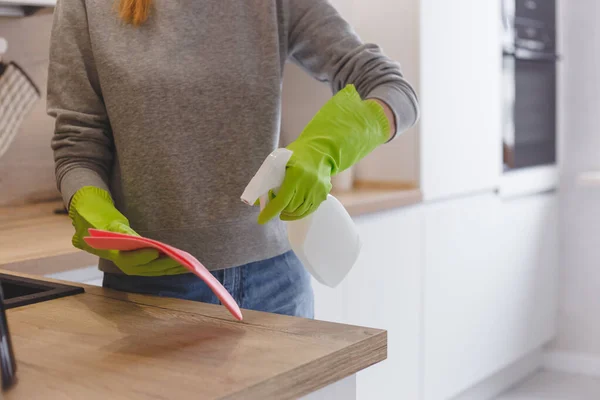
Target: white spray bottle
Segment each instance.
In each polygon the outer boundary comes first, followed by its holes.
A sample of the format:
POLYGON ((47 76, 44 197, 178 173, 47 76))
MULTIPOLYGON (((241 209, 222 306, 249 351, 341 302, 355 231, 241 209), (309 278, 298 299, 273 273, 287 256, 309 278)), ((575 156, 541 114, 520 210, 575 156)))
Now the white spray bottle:
MULTIPOLYGON (((289 241, 294 251, 305 267, 316 280, 330 287, 335 287, 343 280, 355 263, 359 255, 362 244, 356 227, 352 219, 344 207, 335 197, 328 195, 327 199, 322 203, 315 212, 300 220, 286 222, 289 241)), ((271 153, 265 160, 253 178, 249 183, 241 197, 242 201, 252 206, 259 198, 262 211, 268 202, 268 192, 272 189, 275 193, 282 184, 285 176, 286 166, 292 154, 291 150, 280 148, 271 153)))

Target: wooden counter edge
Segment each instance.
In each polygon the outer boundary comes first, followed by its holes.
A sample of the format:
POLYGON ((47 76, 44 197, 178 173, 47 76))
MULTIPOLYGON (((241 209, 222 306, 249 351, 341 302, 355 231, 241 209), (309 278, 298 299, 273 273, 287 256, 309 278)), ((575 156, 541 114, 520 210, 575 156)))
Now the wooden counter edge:
POLYGON ((387 331, 381 331, 380 333, 328 355, 312 361, 295 370, 286 372, 237 393, 222 398, 222 400, 260 400, 270 398, 286 400, 290 400, 305 396, 318 390, 342 380, 386 359, 387 355, 387 331), (318 368, 329 372, 315 379, 312 375, 312 371, 318 368), (358 360, 365 360, 359 364, 358 360))

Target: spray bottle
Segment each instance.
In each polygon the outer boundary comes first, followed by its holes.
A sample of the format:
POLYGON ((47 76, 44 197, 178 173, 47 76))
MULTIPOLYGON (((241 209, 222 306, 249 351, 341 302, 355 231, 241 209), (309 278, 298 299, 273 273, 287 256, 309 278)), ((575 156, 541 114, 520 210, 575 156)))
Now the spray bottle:
MULTIPOLYGON (((321 283, 330 287, 335 287, 341 282, 355 264, 360 252, 362 244, 356 227, 352 219, 342 204, 333 195, 328 195, 327 199, 322 203, 315 212, 300 220, 286 222, 288 236, 292 249, 312 276, 321 283)), ((254 205, 256 200, 260 200, 261 211, 265 207, 269 199, 268 194, 271 189, 275 194, 285 178, 286 166, 292 154, 291 150, 280 148, 271 153, 265 160, 241 196, 242 201, 250 205, 254 205)))

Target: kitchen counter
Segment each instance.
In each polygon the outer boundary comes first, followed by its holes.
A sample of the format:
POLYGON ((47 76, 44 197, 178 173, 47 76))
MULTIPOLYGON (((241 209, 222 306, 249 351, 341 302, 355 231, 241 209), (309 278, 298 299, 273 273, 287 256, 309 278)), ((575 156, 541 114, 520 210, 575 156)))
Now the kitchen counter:
MULTIPOLYGON (((17 363, 18 384, 4 395, 6 399, 51 399, 56 398, 109 399, 289 399, 321 393, 330 385, 345 381, 361 370, 387 358, 387 335, 385 331, 249 311, 244 311, 244 322, 235 321, 223 307, 188 301, 123 293, 84 285, 76 285, 85 287, 85 293, 13 309, 7 311, 17 363)), ((342 398, 353 398, 346 393, 342 398)), ((329 395, 320 398, 336 398, 329 395)))
POLYGON ((62 207, 61 202, 51 202, 15 207, 8 207, 0 208, 0 268, 7 270, 42 275, 60 272, 97 264, 97 257, 74 248, 71 243, 73 232, 73 227, 67 215, 55 215, 53 211, 62 207))

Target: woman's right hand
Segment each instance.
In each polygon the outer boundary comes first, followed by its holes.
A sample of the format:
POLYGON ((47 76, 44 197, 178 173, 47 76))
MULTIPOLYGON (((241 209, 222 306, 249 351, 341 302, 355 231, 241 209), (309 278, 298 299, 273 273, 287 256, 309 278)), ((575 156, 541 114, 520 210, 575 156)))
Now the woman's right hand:
POLYGON ((156 250, 151 248, 132 251, 104 250, 97 250, 87 245, 83 238, 89 235, 88 230, 91 228, 139 236, 129 225, 127 218, 116 209, 109 193, 102 189, 88 185, 78 190, 72 198, 69 208, 69 214, 75 228, 75 232, 72 242, 75 247, 111 261, 127 275, 148 276, 159 276, 189 273, 189 271, 169 257, 163 256, 156 250))

